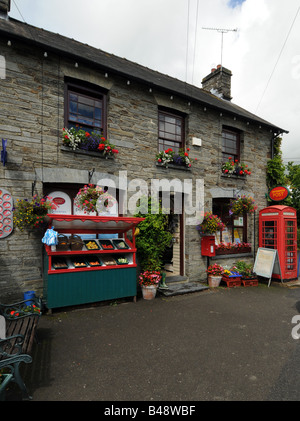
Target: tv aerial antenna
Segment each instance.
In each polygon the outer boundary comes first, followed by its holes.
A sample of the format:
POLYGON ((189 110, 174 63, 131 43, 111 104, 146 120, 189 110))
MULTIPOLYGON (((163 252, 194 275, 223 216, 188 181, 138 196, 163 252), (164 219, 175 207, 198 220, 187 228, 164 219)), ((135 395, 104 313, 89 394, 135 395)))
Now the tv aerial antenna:
POLYGON ((222 69, 223 55, 223 37, 224 33, 233 32, 237 32, 238 29, 237 28, 233 29, 214 28, 212 28, 202 27, 202 29, 207 30, 211 30, 216 31, 220 33, 221 33, 221 67, 222 69))

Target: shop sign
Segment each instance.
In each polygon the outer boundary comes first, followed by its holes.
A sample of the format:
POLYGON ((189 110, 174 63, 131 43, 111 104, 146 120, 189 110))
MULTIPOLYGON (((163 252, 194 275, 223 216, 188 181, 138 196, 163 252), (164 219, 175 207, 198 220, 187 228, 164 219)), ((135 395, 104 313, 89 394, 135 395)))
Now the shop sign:
POLYGON ((61 191, 56 191, 49 193, 48 197, 51 197, 53 201, 57 206, 56 210, 50 213, 61 214, 71 214, 71 200, 69 196, 65 193, 61 191))
POLYGON ((278 186, 274 188, 269 192, 269 198, 274 201, 281 201, 287 198, 288 197, 290 192, 289 191, 286 187, 282 186, 278 186))

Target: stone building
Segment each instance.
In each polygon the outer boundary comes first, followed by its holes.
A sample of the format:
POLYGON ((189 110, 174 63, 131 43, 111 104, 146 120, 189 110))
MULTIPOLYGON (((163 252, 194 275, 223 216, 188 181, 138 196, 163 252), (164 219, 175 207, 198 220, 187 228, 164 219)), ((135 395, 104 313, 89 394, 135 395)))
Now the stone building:
MULTIPOLYGON (((29 198, 35 193, 48 194, 54 191, 65 192, 72 200, 82 185, 105 179, 113 180, 117 188, 117 195, 120 201, 129 182, 136 179, 146 180, 150 192, 151 180, 179 180, 183 186, 184 180, 190 180, 193 189, 188 198, 195 201, 197 187, 201 194, 192 217, 184 213, 173 215, 171 222, 174 241, 165 265, 168 273, 182 280, 199 281, 206 279, 207 258, 201 256, 199 235, 194 224, 203 210, 223 213, 229 199, 239 194, 251 194, 260 208, 266 207, 266 163, 272 156, 272 142, 284 130, 235 105, 231 100, 231 71, 220 66, 203 79, 203 89, 199 88, 84 44, 13 19, 8 16, 10 0, 0 0, 0 137, 7 140, 7 161, 0 166, 0 186, 11 194, 14 200, 29 198), (67 148, 62 143, 62 128, 87 116, 86 109, 93 110, 94 122, 88 123, 99 129, 120 151, 115 159, 103 159, 99 153, 67 148), (188 149, 192 162, 191 167, 176 165, 161 166, 155 158, 158 151, 169 147, 188 149), (245 177, 235 176, 228 178, 221 170, 222 163, 229 155, 245 163, 252 169, 252 175, 245 177), (73 114, 73 105, 77 111, 73 114)), ((13 230, 11 234, 0 239, 0 301, 9 301, 29 289, 42 293, 42 253, 41 232, 13 230)), ((257 221, 252 217, 241 219, 237 228, 243 241, 252 243, 252 253, 244 257, 252 258, 257 243, 257 221)), ((234 229, 229 229, 230 241, 234 241, 234 229)))

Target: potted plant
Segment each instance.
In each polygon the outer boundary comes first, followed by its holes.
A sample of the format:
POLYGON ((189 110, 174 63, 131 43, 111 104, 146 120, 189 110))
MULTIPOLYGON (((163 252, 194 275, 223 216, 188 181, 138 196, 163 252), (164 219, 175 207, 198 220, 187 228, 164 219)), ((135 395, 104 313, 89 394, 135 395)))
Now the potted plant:
POLYGON ((218 231, 223 231, 225 227, 225 225, 217 215, 213 215, 211 211, 209 211, 204 214, 204 218, 202 223, 197 225, 196 228, 198 231, 200 235, 210 234, 214 234, 218 231))
POLYGON ((138 279, 142 290, 143 298, 147 300, 151 300, 155 298, 157 289, 162 277, 161 273, 158 271, 148 270, 150 271, 145 271, 141 273, 140 274, 138 279))
POLYGON ((229 214, 232 215, 238 216, 243 214, 244 213, 254 213, 257 208, 257 204, 256 206, 255 203, 254 199, 250 196, 242 195, 230 201, 229 210, 229 214))
POLYGON ((224 268, 220 265, 215 263, 215 264, 209 266, 206 271, 208 274, 208 283, 210 287, 218 287, 220 284, 224 270, 224 268))
POLYGON ((53 202, 51 197, 45 196, 39 199, 38 195, 34 195, 31 200, 27 199, 17 200, 17 201, 13 209, 13 220, 15 225, 22 231, 25 229, 34 228, 40 227, 44 221, 44 217, 51 211, 56 209, 57 205, 53 202))
POLYGON ((229 157, 227 162, 223 163, 222 166, 222 173, 228 176, 235 175, 244 177, 248 175, 251 175, 251 169, 246 164, 242 163, 240 163, 237 159, 235 160, 231 157, 229 157))
POLYGON ((258 284, 257 276, 256 275, 253 271, 253 264, 251 263, 247 263, 243 261, 237 261, 235 264, 235 268, 238 270, 242 277, 242 281, 244 286, 257 286, 258 284))
MULTIPOLYGON (((153 279, 157 279, 157 273, 161 273, 163 263, 162 259, 166 248, 170 243, 172 239, 172 234, 166 230, 168 222, 168 215, 163 212, 160 203, 151 203, 151 198, 143 197, 140 200, 139 212, 134 216, 146 218, 139 223, 139 232, 136 238, 137 257, 141 270, 141 275, 143 278, 143 273, 147 272, 147 278, 145 281, 149 282, 149 277, 151 273, 154 275, 153 279), (152 208, 153 213, 150 212, 152 208)), ((143 282, 139 285, 143 286, 143 282)))

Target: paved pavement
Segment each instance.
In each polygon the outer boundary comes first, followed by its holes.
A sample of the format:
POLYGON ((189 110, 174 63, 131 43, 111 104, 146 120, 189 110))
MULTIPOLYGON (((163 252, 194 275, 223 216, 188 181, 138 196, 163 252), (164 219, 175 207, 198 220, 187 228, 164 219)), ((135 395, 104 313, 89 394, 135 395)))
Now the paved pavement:
MULTIPOLYGON (((293 327, 292 318, 300 313, 300 288, 282 286, 272 283, 270 288, 260 283, 258 287, 220 288, 171 297, 160 296, 149 302, 139 298, 136 303, 125 301, 108 305, 87 306, 83 308, 64 309, 42 316, 38 331, 40 343, 35 349, 34 362, 24 370, 25 381, 35 401, 96 401, 109 402, 129 401, 142 402, 241 401, 300 400, 300 378, 299 374, 300 352, 300 340, 293 339, 291 332, 293 327)), ((14 386, 8 391, 7 400, 18 400, 18 391, 14 386)))

